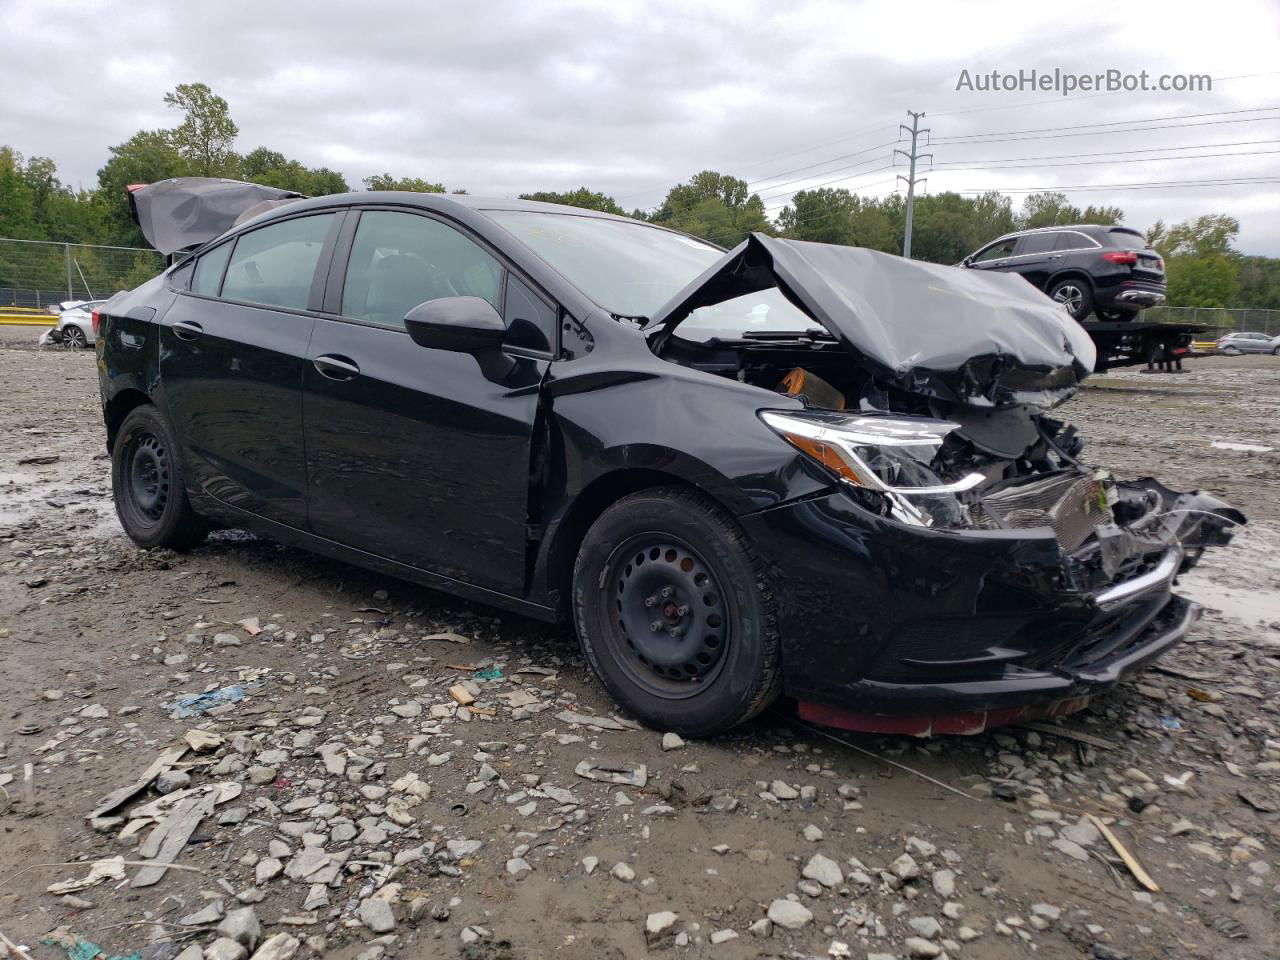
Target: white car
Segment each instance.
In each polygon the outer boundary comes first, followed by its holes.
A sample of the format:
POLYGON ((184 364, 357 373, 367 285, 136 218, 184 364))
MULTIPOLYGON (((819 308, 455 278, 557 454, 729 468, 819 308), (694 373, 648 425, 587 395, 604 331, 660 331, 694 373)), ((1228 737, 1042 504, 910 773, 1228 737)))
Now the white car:
POLYGON ((1218 339, 1216 345, 1221 352, 1229 355, 1249 353, 1268 353, 1280 356, 1280 336, 1273 336, 1265 333, 1247 332, 1234 332, 1218 339))
POLYGON ((51 333, 50 342, 60 342, 76 348, 84 348, 94 343, 94 333, 92 325, 92 312, 101 304, 106 303, 105 299, 100 300, 82 301, 63 308, 59 315, 58 323, 51 333))

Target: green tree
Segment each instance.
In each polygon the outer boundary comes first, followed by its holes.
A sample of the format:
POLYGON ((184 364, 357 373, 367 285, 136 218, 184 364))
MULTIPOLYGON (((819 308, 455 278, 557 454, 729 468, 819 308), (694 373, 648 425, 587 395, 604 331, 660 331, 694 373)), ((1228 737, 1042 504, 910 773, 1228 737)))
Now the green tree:
POLYGON ((174 145, 169 130, 138 131, 125 143, 109 148, 110 158, 98 172, 98 199, 104 208, 107 231, 105 242, 122 245, 145 246, 145 240, 131 217, 126 187, 131 184, 145 184, 174 177, 191 175, 193 170, 174 145))
POLYGON ((389 172, 364 178, 363 182, 369 191, 403 191, 423 193, 445 193, 446 189, 443 184, 430 182, 420 178, 413 177, 395 178, 389 172))
POLYGON ((1251 308, 1280 309, 1280 259, 1257 256, 1240 257, 1238 280, 1239 295, 1235 305, 1251 308))
POLYGON ((753 232, 774 233, 773 226, 768 219, 763 203, 757 194, 750 194, 746 181, 713 171, 702 171, 685 183, 672 187, 662 205, 647 220, 697 236, 727 247, 734 247, 753 232))
POLYGON ((613 198, 600 192, 592 191, 584 185, 574 190, 565 192, 543 191, 521 194, 519 199, 552 203, 605 212, 612 214, 626 216, 625 212, 613 198))
POLYGON ((347 192, 351 189, 341 174, 327 168, 308 168, 298 161, 286 158, 282 153, 260 146, 244 156, 241 161, 241 175, 246 181, 298 192, 310 196, 317 196, 347 192))
POLYGON ((1172 305, 1199 307, 1232 307, 1238 290, 1239 265, 1236 259, 1221 253, 1213 253, 1204 255, 1182 255, 1166 258, 1167 298, 1172 305))
POLYGON ((1088 206, 1082 210, 1069 202, 1065 194, 1054 192, 1043 192, 1028 195, 1024 200, 1022 210, 1017 219, 1017 226, 1022 229, 1077 224, 1093 224, 1110 225, 1119 224, 1123 218, 1123 211, 1116 207, 1102 207, 1088 206))
POLYGON ((181 124, 170 132, 171 142, 179 154, 187 161, 195 175, 220 177, 238 174, 238 158, 233 148, 239 129, 231 118, 226 100, 212 92, 205 83, 181 83, 164 97, 165 104, 182 111, 184 116, 181 124))
POLYGON ((1169 256, 1206 256, 1231 254, 1233 244, 1239 232, 1239 221, 1227 215, 1204 215, 1169 228, 1162 240, 1161 252, 1169 256))
POLYGON ((857 246, 854 234, 854 213, 860 200, 846 188, 819 188, 814 190, 801 190, 792 195, 790 204, 779 214, 776 224, 782 235, 790 239, 857 246))
POLYGON ((35 199, 31 187, 24 174, 25 167, 24 158, 9 146, 0 146, 0 236, 22 239, 38 239, 39 230, 35 213, 35 199))

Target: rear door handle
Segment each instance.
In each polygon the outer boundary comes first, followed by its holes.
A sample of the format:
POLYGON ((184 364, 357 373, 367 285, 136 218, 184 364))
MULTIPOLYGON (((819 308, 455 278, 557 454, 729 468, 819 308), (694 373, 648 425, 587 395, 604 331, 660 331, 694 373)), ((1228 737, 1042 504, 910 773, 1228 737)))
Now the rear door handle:
POLYGON ((1061 259, 1061 255, 1053 254, 1055 255, 1049 255, 1047 259, 1052 260, 1056 260, 1061 259))
POLYGON ((177 321, 172 326, 175 336, 179 339, 186 341, 193 341, 199 338, 203 333, 203 329, 200 324, 192 321, 177 321))
POLYGON ((348 381, 354 379, 361 373, 357 364, 349 358, 337 355, 323 355, 313 359, 313 365, 320 374, 330 379, 338 381, 348 381))

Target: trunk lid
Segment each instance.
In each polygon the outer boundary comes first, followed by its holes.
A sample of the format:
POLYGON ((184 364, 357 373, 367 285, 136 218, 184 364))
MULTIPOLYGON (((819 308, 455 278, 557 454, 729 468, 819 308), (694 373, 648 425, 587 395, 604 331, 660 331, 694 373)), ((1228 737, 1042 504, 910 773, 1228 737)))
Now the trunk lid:
POLYGON ((259 207, 259 212, 281 203, 303 198, 300 193, 262 185, 218 178, 180 177, 149 184, 130 184, 128 189, 131 212, 148 242, 156 249, 166 255, 203 244, 221 235, 238 222, 245 213, 259 207))

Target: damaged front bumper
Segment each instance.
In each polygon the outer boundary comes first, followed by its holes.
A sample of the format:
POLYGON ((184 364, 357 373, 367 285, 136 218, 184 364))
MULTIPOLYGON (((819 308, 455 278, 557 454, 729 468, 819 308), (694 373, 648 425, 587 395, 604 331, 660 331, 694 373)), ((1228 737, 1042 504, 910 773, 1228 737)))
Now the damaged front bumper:
POLYGON ((1132 515, 1133 524, 1101 523, 1074 550, 1067 551, 1053 528, 946 530, 918 528, 873 515, 840 491, 780 506, 743 518, 750 534, 775 568, 787 694, 800 700, 800 716, 835 727, 885 733, 976 733, 990 726, 1081 709, 1094 695, 1140 669, 1188 635, 1201 608, 1171 591, 1178 574, 1195 563, 1205 547, 1226 543, 1243 516, 1223 502, 1203 494, 1178 494, 1149 479, 1118 486, 1117 516, 1132 515))

